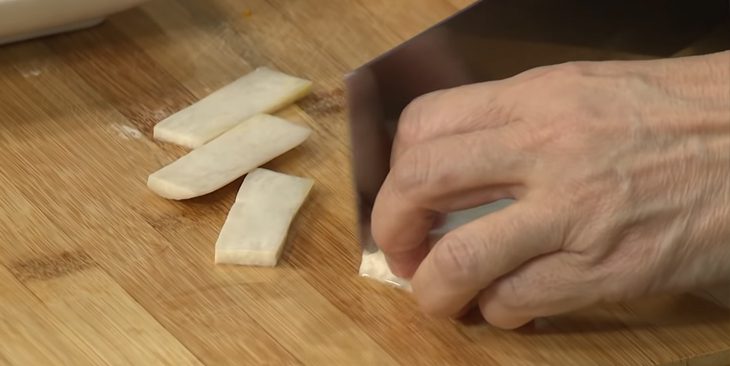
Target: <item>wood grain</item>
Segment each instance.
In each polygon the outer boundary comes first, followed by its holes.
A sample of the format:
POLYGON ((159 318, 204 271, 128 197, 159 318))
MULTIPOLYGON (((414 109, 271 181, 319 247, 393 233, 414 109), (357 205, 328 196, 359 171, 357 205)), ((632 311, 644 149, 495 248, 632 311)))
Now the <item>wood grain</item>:
POLYGON ((72 330, 49 310, 4 267, 0 267, 0 311, 2 315, 2 326, 0 330, 0 364, 101 364, 102 359, 97 356, 92 347, 74 342, 72 330))
POLYGON ((730 363, 730 312, 714 303, 689 296, 648 299, 634 303, 604 306, 539 321, 534 329, 515 332, 498 331, 480 322, 462 323, 431 319, 420 314, 407 294, 357 277, 360 253, 355 234, 355 212, 349 167, 350 156, 342 80, 345 73, 470 3, 462 0, 358 0, 336 1, 294 0, 153 0, 144 6, 116 15, 97 28, 0 48, 0 365, 97 364, 400 365, 546 365, 708 365, 730 363), (213 265, 213 247, 241 179, 206 197, 182 202, 165 201, 145 189, 146 175, 183 154, 183 149, 151 140, 154 123, 259 66, 267 66, 315 81, 312 95, 278 114, 314 129, 311 140, 265 167, 315 179, 315 188, 294 223, 280 266, 273 269, 213 265))

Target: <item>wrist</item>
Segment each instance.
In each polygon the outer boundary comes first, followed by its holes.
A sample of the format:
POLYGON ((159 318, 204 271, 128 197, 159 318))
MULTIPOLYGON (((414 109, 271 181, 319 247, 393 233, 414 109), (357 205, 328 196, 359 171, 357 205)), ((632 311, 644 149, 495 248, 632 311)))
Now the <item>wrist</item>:
POLYGON ((701 96, 703 102, 699 103, 710 119, 715 119, 725 132, 730 125, 730 51, 722 52, 699 57, 705 62, 705 68, 706 74, 698 81, 702 83, 703 94, 701 96))
POLYGON ((697 56, 697 60, 705 65, 698 69, 705 74, 699 80, 700 82, 704 81, 705 88, 708 98, 716 101, 722 106, 730 110, 730 50, 703 56, 697 56))
POLYGON ((678 123, 670 123, 677 132, 688 134, 714 134, 718 132, 725 131, 730 127, 730 50, 718 53, 662 60, 653 65, 646 65, 652 70, 647 72, 662 89, 665 96, 669 97, 667 106, 672 113, 665 116, 655 116, 667 121, 674 121, 678 123))

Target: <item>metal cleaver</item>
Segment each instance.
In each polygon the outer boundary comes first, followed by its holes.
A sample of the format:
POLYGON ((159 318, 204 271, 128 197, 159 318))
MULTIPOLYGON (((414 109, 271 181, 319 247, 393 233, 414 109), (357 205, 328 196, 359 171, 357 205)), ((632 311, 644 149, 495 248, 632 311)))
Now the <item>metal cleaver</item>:
MULTIPOLYGON (((485 0, 479 1, 348 74, 345 80, 352 149, 354 182, 357 196, 361 246, 369 252, 377 249, 370 233, 370 215, 378 191, 388 173, 391 147, 401 111, 413 99, 428 92, 470 83, 506 78, 534 67, 578 60, 639 59, 670 57, 687 51, 698 39, 728 24, 730 13, 730 1, 726 0, 550 0, 485 0)), ((491 210, 476 209, 476 214, 485 214, 491 210)), ((703 52, 715 51, 706 47, 703 52)))

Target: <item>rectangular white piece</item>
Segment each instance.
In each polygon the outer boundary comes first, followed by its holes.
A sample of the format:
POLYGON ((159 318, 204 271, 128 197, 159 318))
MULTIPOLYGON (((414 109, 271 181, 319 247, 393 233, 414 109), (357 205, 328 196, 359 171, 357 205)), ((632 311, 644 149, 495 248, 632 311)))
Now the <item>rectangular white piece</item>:
POLYGON ((261 67, 218 90, 199 101, 159 122, 154 128, 154 138, 158 140, 176 144, 190 148, 197 148, 237 125, 242 121, 254 115, 264 113, 270 113, 290 104, 307 95, 311 89, 312 82, 263 67, 261 67))
POLYGON ((379 250, 372 252, 364 250, 362 254, 362 259, 359 271, 360 276, 370 278, 376 281, 384 283, 407 291, 411 291, 410 281, 406 279, 398 277, 390 271, 384 254, 379 250))
POLYGON ((306 140, 311 132, 309 128, 295 124, 271 115, 256 115, 215 139, 166 166, 149 176, 147 184, 152 191, 165 198, 179 200, 192 198, 204 195, 214 191, 297 146, 306 140))
POLYGON ((291 223, 308 195, 313 185, 313 180, 288 175, 258 168, 247 175, 243 183, 221 231, 215 247, 215 263, 272 267, 276 265, 283 249, 291 223))

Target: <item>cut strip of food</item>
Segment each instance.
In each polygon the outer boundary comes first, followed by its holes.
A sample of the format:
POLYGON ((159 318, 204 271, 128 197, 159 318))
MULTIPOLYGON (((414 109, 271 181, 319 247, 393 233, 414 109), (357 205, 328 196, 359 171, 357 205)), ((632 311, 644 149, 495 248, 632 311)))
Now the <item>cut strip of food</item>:
POLYGON ((261 67, 207 96, 199 101, 159 122, 154 128, 154 138, 158 140, 173 143, 190 148, 197 148, 237 125, 242 121, 254 115, 259 114, 271 113, 290 104, 307 95, 310 91, 312 85, 311 81, 291 76, 265 67, 261 67))
POLYGON ((150 175, 147 182, 148 187, 157 194, 168 199, 181 200, 202 196, 218 189, 299 145, 306 140, 311 133, 310 129, 270 115, 256 115, 215 139, 150 175))
POLYGON ((360 276, 372 279, 407 291, 411 291, 411 287, 410 283, 407 279, 401 278, 392 273, 388 265, 384 254, 379 250, 372 252, 363 250, 361 263, 359 271, 360 276))
POLYGON ((276 265, 281 255, 291 223, 311 190, 314 180, 284 174, 260 168, 253 171, 245 178, 221 231, 215 247, 215 264, 228 264, 272 267, 276 265))

